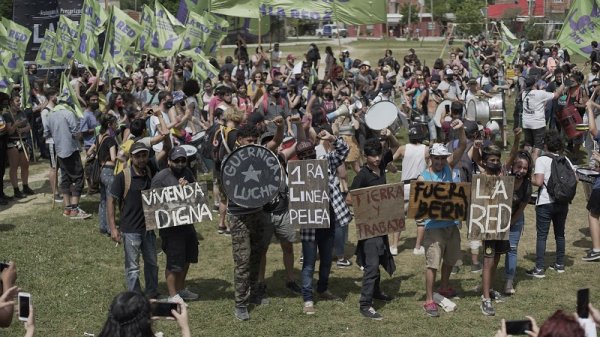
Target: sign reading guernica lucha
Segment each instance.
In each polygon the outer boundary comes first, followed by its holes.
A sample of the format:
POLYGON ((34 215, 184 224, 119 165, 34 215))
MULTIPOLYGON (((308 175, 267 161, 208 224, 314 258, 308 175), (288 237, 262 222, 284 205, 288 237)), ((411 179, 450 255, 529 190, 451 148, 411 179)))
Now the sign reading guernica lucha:
POLYGON ((179 185, 142 191, 143 208, 147 230, 160 229, 177 226, 212 220, 212 213, 207 203, 205 191, 198 182, 183 186, 179 185))
POLYGON ((327 172, 328 165, 327 160, 304 160, 300 161, 289 161, 288 166, 289 205, 290 219, 293 226, 297 228, 329 228, 330 224, 329 203, 328 170, 327 172))
POLYGON ((474 175, 471 185, 471 200, 468 224, 469 235, 469 239, 474 240, 508 240, 511 217, 512 203, 514 184, 514 177, 511 176, 503 177, 480 175, 474 175))

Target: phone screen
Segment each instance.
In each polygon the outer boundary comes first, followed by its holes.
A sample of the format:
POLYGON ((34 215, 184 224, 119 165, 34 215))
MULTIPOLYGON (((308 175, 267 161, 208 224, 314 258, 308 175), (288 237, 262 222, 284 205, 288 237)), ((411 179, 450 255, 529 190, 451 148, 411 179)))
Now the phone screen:
POLYGON ((512 335, 524 335, 527 333, 524 331, 532 331, 532 324, 530 320, 516 320, 514 321, 506 321, 506 330, 507 334, 512 335))
POLYGON ((577 312, 579 317, 582 318, 588 318, 589 312, 589 307, 588 309, 589 301, 589 288, 584 288, 586 289, 579 289, 577 292, 577 312))
POLYGON ((177 310, 178 308, 178 304, 176 303, 162 302, 155 302, 151 304, 152 316, 161 317, 173 317, 171 310, 177 310))
POLYGON ((29 316, 30 297, 28 296, 24 296, 20 295, 19 298, 19 318, 22 320, 26 320, 29 316))
POLYGON ((450 113, 450 105, 446 104, 445 106, 444 104, 445 110, 445 111, 447 114, 450 113))

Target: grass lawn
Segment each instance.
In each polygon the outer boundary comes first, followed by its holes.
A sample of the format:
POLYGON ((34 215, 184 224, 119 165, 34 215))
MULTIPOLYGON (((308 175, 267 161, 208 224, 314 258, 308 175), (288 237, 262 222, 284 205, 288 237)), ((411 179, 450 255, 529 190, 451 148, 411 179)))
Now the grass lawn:
MULTIPOLYGON (((347 269, 332 268, 329 290, 345 299, 341 303, 317 302, 315 316, 302 315, 302 299, 286 290, 281 250, 276 243, 269 250, 266 279, 271 303, 267 306, 251 308, 251 321, 239 322, 233 317, 233 265, 230 237, 216 234, 216 221, 195 225, 202 238, 200 242, 200 263, 191 266, 188 285, 200 294, 200 300, 189 304, 190 320, 193 336, 439 336, 493 336, 501 318, 520 319, 531 314, 541 322, 559 308, 575 312, 576 290, 583 287, 591 287, 591 301, 596 305, 600 287, 597 281, 599 264, 580 261, 586 248, 591 248, 583 190, 580 186, 567 220, 566 274, 558 274, 549 270, 543 280, 527 278, 525 271, 533 266, 535 255, 535 215, 533 206, 527 207, 525 230, 519 248, 516 294, 505 302, 494 305, 498 314, 494 317, 484 317, 479 310, 479 294, 472 289, 480 282, 480 275, 470 273, 466 228, 462 230, 464 260, 467 264, 450 281, 463 293, 457 301, 458 312, 444 313, 436 319, 426 317, 421 307, 425 295, 424 282, 424 257, 413 255, 415 228, 414 220, 407 220, 407 230, 402 234, 400 253, 396 258, 397 272, 392 278, 382 273, 382 286, 385 292, 397 298, 389 304, 376 303, 376 307, 384 317, 383 321, 375 322, 364 319, 358 312, 360 289, 355 283, 363 274, 354 266, 347 269)), ((59 210, 51 210, 49 196, 41 194, 7 206, 0 206, 0 260, 13 260, 17 263, 19 287, 32 294, 39 336, 82 336, 84 332, 97 334, 105 321, 109 304, 114 296, 125 289, 123 248, 98 233, 97 196, 82 199, 82 207, 95 215, 86 221, 74 221, 64 218, 59 210)), ((399 58, 409 49, 420 44, 388 41, 359 41, 346 46, 354 50, 353 57, 379 58, 389 46, 399 58)), ((441 43, 426 43, 416 52, 431 64, 441 51, 441 43)), ((155 331, 164 331, 167 336, 178 336, 176 323, 163 321, 155 323, 155 331)), ((167 294, 163 275, 165 256, 161 252, 158 256, 159 267, 160 293, 167 294)), ((23 336, 23 330, 16 320, 11 327, 2 332, 4 336, 23 336)), ((346 250, 348 257, 354 252, 356 238, 355 227, 351 223, 350 240, 346 250)), ((546 265, 552 264, 555 250, 554 240, 549 238, 546 265)), ((49 193, 48 182, 36 181, 31 184, 36 191, 49 193)), ((495 289, 502 289, 504 260, 500 262, 495 289)), ((299 279, 301 266, 297 261, 301 248, 300 244, 295 244, 296 274, 299 279)), ((34 164, 33 170, 39 173, 47 169, 47 162, 34 164)), ((297 54, 307 46, 286 47, 282 50, 297 54)), ((388 175, 389 181, 399 181, 398 173, 388 175)), ((7 187, 6 193, 11 196, 12 190, 7 187)))

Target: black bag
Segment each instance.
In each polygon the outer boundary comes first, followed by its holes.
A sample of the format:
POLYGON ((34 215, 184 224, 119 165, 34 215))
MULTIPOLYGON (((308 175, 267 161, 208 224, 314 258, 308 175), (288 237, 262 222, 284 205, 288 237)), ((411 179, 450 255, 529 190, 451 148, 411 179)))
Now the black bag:
POLYGON ((576 175, 566 157, 561 156, 545 155, 552 158, 551 170, 551 174, 547 184, 544 184, 550 197, 557 203, 570 203, 575 196, 577 187, 577 180, 576 175))
MULTIPOLYGON (((102 144, 107 137, 105 136, 92 154, 86 158, 85 172, 87 176, 88 188, 88 194, 92 194, 91 191, 98 191, 100 186, 101 173, 103 165, 99 162, 98 155, 99 151, 102 144)), ((98 139, 96 139, 96 143, 98 143, 98 139)))

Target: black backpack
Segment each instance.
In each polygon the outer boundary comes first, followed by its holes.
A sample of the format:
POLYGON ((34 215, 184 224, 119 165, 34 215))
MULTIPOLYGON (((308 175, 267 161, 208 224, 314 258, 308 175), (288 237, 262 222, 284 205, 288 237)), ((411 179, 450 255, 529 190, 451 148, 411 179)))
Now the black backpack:
POLYGON ((577 179, 574 171, 566 157, 558 155, 558 156, 551 155, 545 154, 552 159, 551 170, 551 174, 547 184, 544 184, 550 197, 557 203, 570 203, 575 196, 577 187, 577 179))

